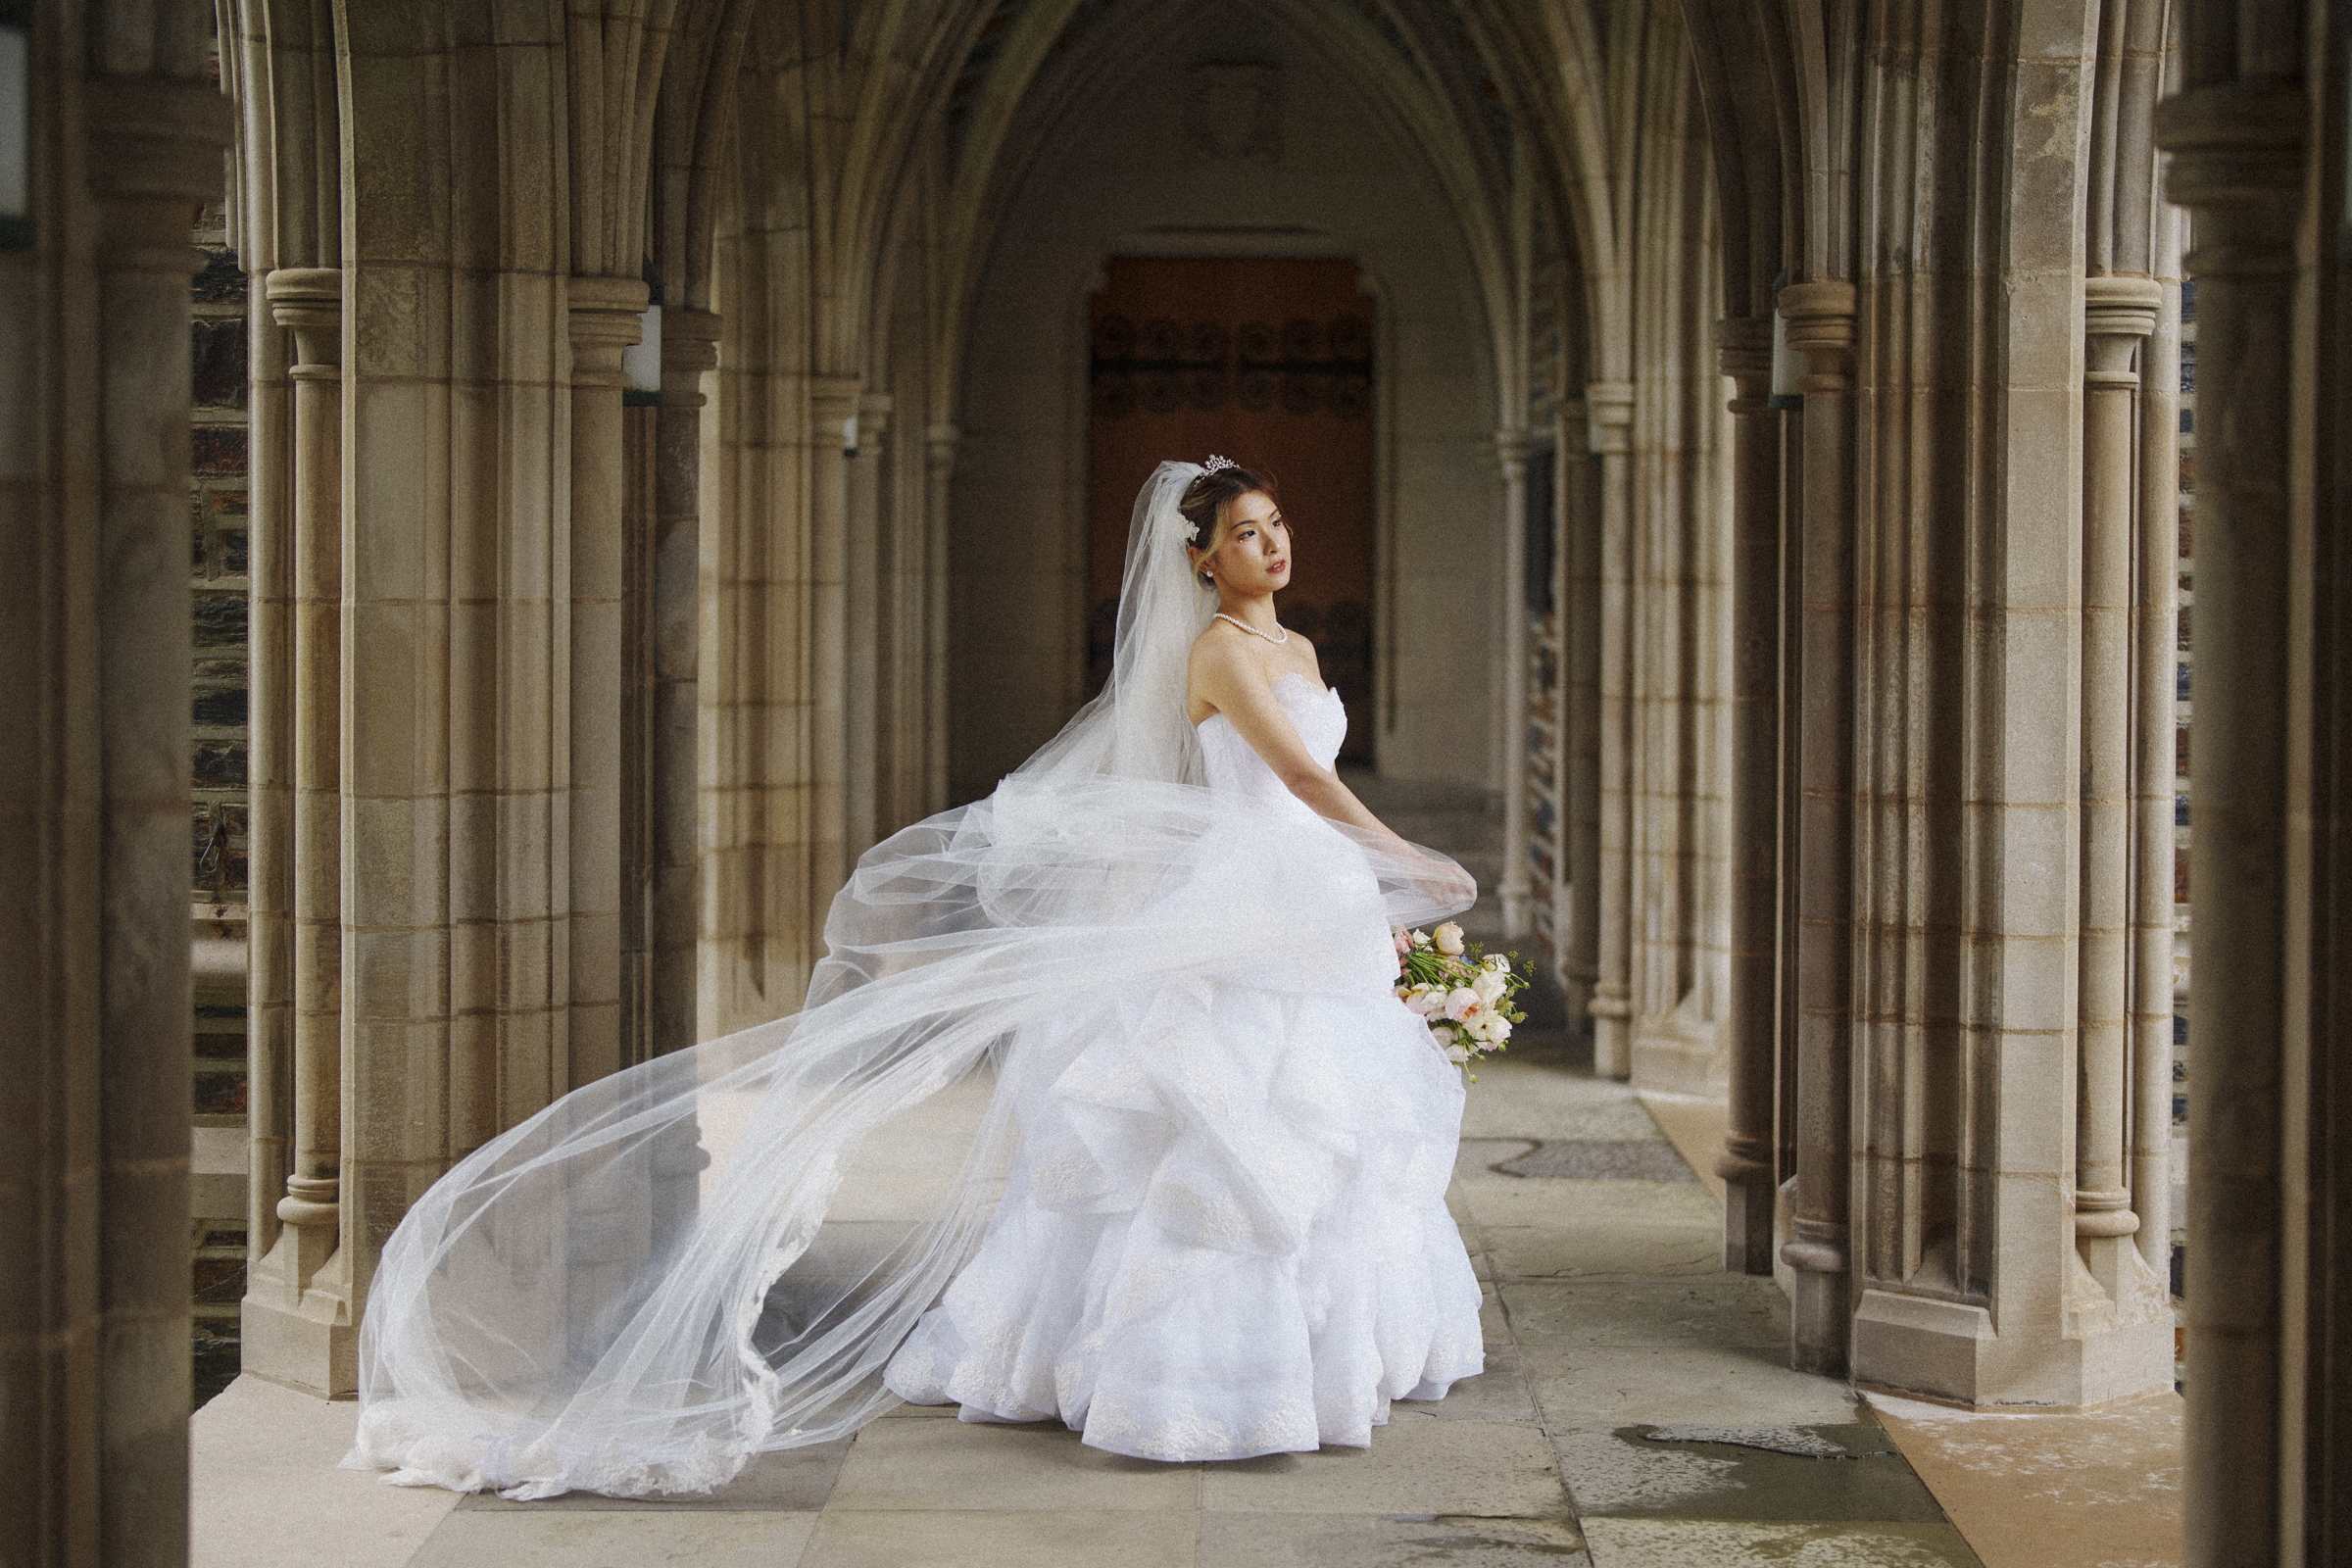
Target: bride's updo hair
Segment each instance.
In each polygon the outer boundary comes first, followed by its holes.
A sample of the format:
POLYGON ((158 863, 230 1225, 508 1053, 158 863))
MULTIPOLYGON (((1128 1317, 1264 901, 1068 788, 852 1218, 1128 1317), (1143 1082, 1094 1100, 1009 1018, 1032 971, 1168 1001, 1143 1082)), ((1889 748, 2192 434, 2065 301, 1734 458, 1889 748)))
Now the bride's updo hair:
MULTIPOLYGON (((1279 501, 1277 482, 1271 474, 1229 464, 1199 475, 1189 484, 1177 506, 1188 524, 1197 528, 1196 545, 1201 552, 1203 562, 1218 547, 1220 527, 1230 509, 1229 504, 1250 493, 1263 493, 1271 500, 1279 501)), ((1204 572, 1196 572, 1197 578, 1205 584, 1210 580, 1204 572)))

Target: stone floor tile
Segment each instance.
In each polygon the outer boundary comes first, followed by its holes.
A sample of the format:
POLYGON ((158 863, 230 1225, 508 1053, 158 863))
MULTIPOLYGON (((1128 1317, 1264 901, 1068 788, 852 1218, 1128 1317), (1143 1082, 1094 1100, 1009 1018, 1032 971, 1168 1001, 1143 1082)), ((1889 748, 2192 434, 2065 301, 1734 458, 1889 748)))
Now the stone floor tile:
POLYGON ((410 1561, 409 1568, 653 1568, 672 1564, 709 1568, 791 1568, 800 1558, 819 1516, 812 1512, 669 1511, 658 1512, 456 1512, 443 1521, 410 1561))
POLYGON ((1857 1399, 1843 1381, 1790 1370, 1780 1347, 1589 1347, 1532 1338, 1519 1346, 1545 1426, 1550 1429, 1610 1428, 1635 1422, 1774 1425, 1850 1422, 1856 1418, 1857 1399))
POLYGON ((1500 1421, 1533 1424, 1539 1420, 1531 1390, 1514 1346, 1505 1337, 1490 1337, 1486 1348, 1486 1370, 1481 1376, 1456 1383, 1442 1400, 1401 1402, 1392 1406, 1396 1412, 1430 1416, 1441 1420, 1500 1421))
POLYGON ((2182 1400, 2168 1392, 2087 1412, 2005 1414, 1963 1411, 1873 1394, 1867 1396, 1890 1436, 1989 1568, 2173 1568, 2183 1560, 2180 1504, 2182 1400))
POLYGON ((1564 1072, 1528 1060, 1513 1060, 1508 1054, 1478 1066, 1479 1083, 1467 1086, 1462 1135, 1466 1139, 1506 1139, 1588 1138, 1658 1139, 1662 1136, 1656 1123, 1626 1084, 1564 1072))
POLYGON ((1439 1515, 1208 1513, 1201 1515, 1199 1568, 1579 1568, 1586 1563, 1580 1532, 1569 1518, 1494 1518, 1439 1515))
POLYGON ((1498 1288, 1514 1338, 1524 1345, 1549 1342, 1596 1348, 1604 1345, 1700 1345, 1710 1348, 1785 1348, 1788 1343, 1788 1300, 1770 1279, 1751 1279, 1743 1274, 1695 1274, 1678 1279, 1506 1279, 1498 1288))
POLYGON ((833 1491, 829 1507, 867 1510, 1136 1511, 1189 1509, 1198 1506, 1201 1485, 1199 1467, 1131 1458, 1083 1446, 1078 1435, 1055 1423, 1009 1425, 921 1420, 872 1422, 858 1435, 833 1491))
POLYGON ((1676 1278, 1556 1281, 1506 1280, 1498 1287, 1515 1338, 1528 1347, 1543 1342, 1585 1348, 1653 1346, 1736 1347, 1785 1348, 1789 1335, 1788 1302, 1769 1278, 1718 1275, 1676 1278))
POLYGON ((1571 1234, 1598 1221, 1706 1224, 1720 1231, 1722 1211, 1699 1183, 1615 1180, 1580 1180, 1569 1183, 1544 1178, 1498 1176, 1492 1182, 1462 1182, 1457 1189, 1475 1221, 1485 1226, 1523 1226, 1571 1234))
POLYGON ((459 1502, 461 1512, 527 1511, 722 1510, 813 1510, 823 1506, 853 1443, 851 1439, 756 1455, 730 1485, 704 1495, 611 1497, 579 1491, 533 1502, 511 1502, 492 1494, 470 1494, 459 1502))
POLYGON ((1910 1466, 1877 1427, 1790 1426, 1780 1431, 1830 1440, 1821 1446, 1838 1450, 1838 1457, 1803 1456, 1732 1444, 1653 1441, 1647 1427, 1630 1426, 1611 1431, 1552 1432, 1554 1448, 1580 1519, 1614 1516, 1763 1521, 1856 1521, 1944 1523, 1944 1514, 1910 1466))
POLYGON ((1195 1568, 1199 1515, 1187 1511, 1136 1512, 867 1511, 834 1507, 820 1515, 815 1535, 797 1568, 1195 1568))
POLYGON ((1550 1449, 1540 1428, 1532 1424, 1442 1420, 1414 1413, 1410 1405, 1397 1405, 1388 1426, 1374 1430, 1369 1449, 1327 1447, 1315 1453, 1274 1455, 1203 1466, 1202 1507, 1233 1512, 1335 1513, 1414 1513, 1557 1517, 1568 1514, 1568 1504, 1550 1449))
POLYGON ((1592 1568, 1981 1568, 1981 1563, 1957 1532, 1945 1525, 1847 1523, 1756 1523, 1611 1518, 1587 1521, 1585 1528, 1592 1568))
POLYGON ((458 1495, 438 1489, 386 1486, 376 1472, 339 1469, 356 1432, 357 1403, 325 1400, 244 1375, 196 1412, 190 1421, 190 1561, 194 1568, 402 1568, 458 1503, 458 1495))
POLYGON ((1638 1275, 1721 1274, 1722 1247, 1719 1218, 1636 1218, 1601 1216, 1570 1228, 1491 1224, 1481 1227, 1486 1262, 1494 1277, 1507 1279, 1638 1275))

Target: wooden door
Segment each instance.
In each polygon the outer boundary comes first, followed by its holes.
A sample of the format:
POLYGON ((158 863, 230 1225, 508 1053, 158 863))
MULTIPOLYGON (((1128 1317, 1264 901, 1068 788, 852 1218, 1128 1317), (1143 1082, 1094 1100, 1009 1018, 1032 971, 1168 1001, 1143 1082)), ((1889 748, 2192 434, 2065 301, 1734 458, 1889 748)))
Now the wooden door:
POLYGON ((1349 719, 1342 760, 1369 761, 1373 754, 1372 301, 1358 292, 1352 261, 1114 259, 1107 266, 1107 287, 1094 298, 1090 456, 1089 696, 1107 680, 1120 574, 1135 496, 1161 460, 1202 461, 1214 452, 1275 478, 1294 536, 1294 584, 1276 600, 1281 622, 1314 641, 1325 678, 1341 692, 1349 719))

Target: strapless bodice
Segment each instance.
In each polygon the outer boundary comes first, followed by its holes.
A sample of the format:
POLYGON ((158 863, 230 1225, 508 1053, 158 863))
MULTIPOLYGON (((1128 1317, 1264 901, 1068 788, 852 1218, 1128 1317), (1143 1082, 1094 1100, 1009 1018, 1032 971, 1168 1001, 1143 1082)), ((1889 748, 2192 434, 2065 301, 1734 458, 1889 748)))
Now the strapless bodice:
MULTIPOLYGON (((1300 805, 1257 753, 1221 712, 1200 721, 1197 730, 1203 753, 1207 782, 1213 791, 1300 805)), ((1346 710, 1337 692, 1295 672, 1284 672, 1272 688, 1310 753, 1326 767, 1333 765, 1347 731, 1346 710)))

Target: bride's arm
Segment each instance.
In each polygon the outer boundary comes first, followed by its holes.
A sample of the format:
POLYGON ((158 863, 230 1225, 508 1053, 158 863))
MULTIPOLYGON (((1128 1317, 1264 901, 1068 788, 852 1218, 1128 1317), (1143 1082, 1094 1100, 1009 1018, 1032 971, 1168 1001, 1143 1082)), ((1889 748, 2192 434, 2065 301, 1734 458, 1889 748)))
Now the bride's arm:
POLYGON ((1319 763, 1304 744, 1255 660, 1245 650, 1220 646, 1214 638, 1195 654, 1189 674, 1193 692, 1221 712, 1293 794, 1324 817, 1352 826, 1397 846, 1410 847, 1368 810, 1332 769, 1319 763))

